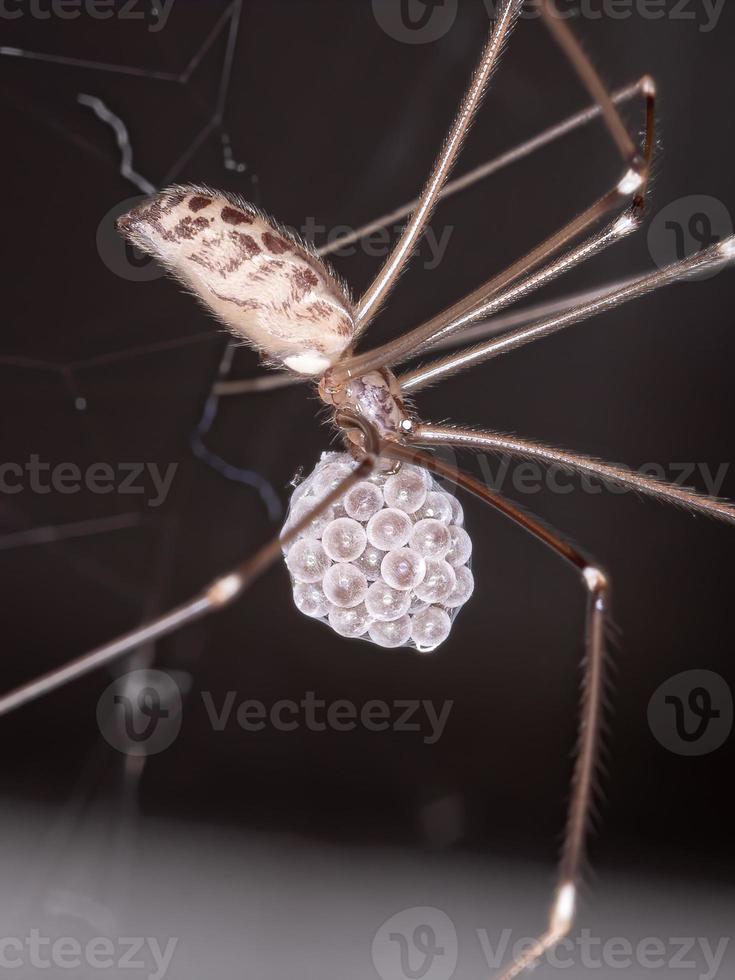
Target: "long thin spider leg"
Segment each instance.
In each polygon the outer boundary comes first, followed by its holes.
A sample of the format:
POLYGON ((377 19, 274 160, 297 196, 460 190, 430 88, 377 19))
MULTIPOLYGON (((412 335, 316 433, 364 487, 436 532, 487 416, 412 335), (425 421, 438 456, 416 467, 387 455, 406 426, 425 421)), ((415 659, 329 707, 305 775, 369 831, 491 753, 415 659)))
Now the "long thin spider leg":
MULTIPOLYGON (((494 315, 479 323, 443 338, 431 346, 433 352, 443 349, 452 349, 471 342, 500 334, 508 330, 527 325, 560 313, 564 313, 579 306, 601 298, 614 290, 618 290, 636 281, 638 277, 629 278, 610 282, 598 288, 568 295, 557 300, 541 303, 502 315, 494 315)), ((306 379, 284 372, 274 372, 255 377, 229 381, 216 382, 214 392, 221 396, 234 396, 264 392, 301 383, 305 383, 306 379)))
POLYGON ((565 312, 604 296, 612 291, 621 289, 637 280, 637 275, 606 283, 594 289, 589 289, 566 295, 558 299, 539 303, 500 315, 495 315, 465 329, 455 335, 451 335, 432 345, 432 353, 442 349, 450 349, 503 333, 507 330, 537 322, 552 315, 565 312))
POLYGON ((0 697, 0 717, 88 673, 99 668, 144 645, 169 634, 188 624, 226 607, 237 598, 279 558, 283 545, 297 537, 312 520, 343 495, 350 486, 372 473, 380 446, 377 434, 366 422, 362 427, 365 434, 366 454, 351 473, 302 518, 278 536, 273 538, 248 559, 218 578, 193 598, 155 619, 0 697))
POLYGON ((509 306, 598 254, 612 244, 623 239, 639 228, 640 218, 637 212, 631 208, 605 228, 527 276, 523 276, 516 284, 506 289, 491 288, 478 305, 474 302, 484 292, 482 287, 461 303, 432 319, 431 339, 411 352, 412 358, 481 319, 485 318, 509 306))
POLYGON ((735 237, 725 240, 689 258, 638 278, 621 288, 615 288, 601 297, 559 315, 510 332, 502 336, 468 348, 413 370, 400 379, 405 391, 413 393, 446 377, 475 366, 491 358, 511 351, 540 338, 548 336, 583 320, 645 295, 661 287, 675 283, 704 270, 733 260, 735 256, 735 237))
POLYGON ((383 449, 383 455, 419 464, 469 491, 507 516, 552 549, 578 572, 587 591, 587 603, 581 703, 576 758, 563 847, 559 865, 558 882, 551 905, 546 930, 533 945, 503 971, 498 980, 509 980, 534 964, 569 933, 575 918, 577 885, 585 850, 585 841, 589 820, 602 710, 605 650, 604 635, 610 585, 605 574, 562 537, 502 497, 493 493, 476 480, 438 459, 397 443, 383 449))
MULTIPOLYGON (((645 194, 649 180, 655 137, 656 86, 651 76, 643 76, 632 90, 635 94, 642 93, 646 99, 646 126, 642 154, 639 154, 623 123, 616 106, 620 100, 617 94, 610 95, 572 33, 567 26, 553 16, 549 26, 575 67, 591 95, 595 98, 597 111, 602 114, 614 139, 618 144, 624 160, 639 177, 639 185, 634 201, 634 210, 639 217, 645 204, 645 194)), ((450 333, 466 325, 473 303, 482 301, 477 298, 483 288, 492 289, 492 281, 452 307, 416 330, 430 335, 430 340, 419 346, 419 350, 435 340, 443 339, 450 333)), ((618 186, 618 190, 626 183, 636 183, 635 178, 630 181, 627 174, 618 186)))
MULTIPOLYGON (((606 87, 572 31, 562 18, 556 6, 555 0, 541 0, 541 13, 548 29, 565 54, 595 102, 601 107, 603 117, 611 137, 618 149, 625 165, 629 167, 641 186, 637 200, 642 203, 648 178, 652 149, 652 139, 647 140, 648 151, 641 157, 606 87)), ((647 136, 653 136, 653 100, 648 98, 647 136)))
POLYGON ((455 163, 466 135, 482 100, 492 73, 496 66, 505 43, 522 9, 523 0, 501 0, 495 21, 489 35, 478 67, 474 73, 457 115, 420 199, 420 203, 409 220, 399 240, 380 271, 357 304, 355 314, 356 336, 368 326, 395 283, 419 240, 428 222, 441 190, 455 163))
MULTIPOLYGON (((577 113, 497 157, 477 167, 460 177, 446 183, 438 195, 438 200, 442 200, 470 187, 600 116, 602 108, 596 104, 577 113)), ((255 394, 304 383, 305 379, 289 372, 272 373, 252 378, 214 382, 213 393, 220 396, 255 394)), ((419 206, 420 198, 363 226, 319 247, 316 251, 319 257, 326 257, 406 217, 419 206)), ((643 93, 649 95, 653 88, 653 80, 645 75, 635 83, 615 92, 611 97, 614 103, 626 102, 643 93)), ((445 342, 449 335, 466 327, 475 317, 460 321, 451 320, 455 308, 451 308, 430 322, 440 326, 440 339, 445 342), (450 320, 443 326, 448 315, 450 320)), ((490 312, 481 310, 477 316, 487 316, 490 312)), ((436 346, 447 346, 446 342, 440 345, 437 337, 436 346)))
MULTIPOLYGON (((646 98, 646 129, 642 151, 638 154, 629 135, 627 139, 634 152, 625 156, 627 170, 616 186, 576 218, 525 256, 430 321, 375 349, 359 355, 348 355, 332 369, 333 381, 339 382, 381 367, 392 366, 406 359, 431 342, 438 333, 445 335, 455 322, 462 321, 476 307, 497 295, 515 280, 532 271, 588 229, 607 213, 632 197, 637 213, 643 211, 655 138, 655 111, 656 91, 654 81, 646 75, 641 83, 641 90, 646 98)), ((602 84, 592 66, 572 35, 571 42, 583 66, 575 60, 575 66, 595 97, 601 88, 600 110, 609 125, 610 112, 622 124, 614 102, 602 84), (593 77, 597 84, 589 83, 593 77)))
POLYGON ((306 377, 283 371, 278 371, 243 379, 215 381, 211 392, 216 396, 223 397, 237 395, 260 393, 303 384, 311 380, 306 377))
POLYGON ((0 552, 19 548, 104 534, 117 530, 140 526, 145 520, 139 512, 129 512, 106 518, 96 518, 60 524, 40 526, 0 535, 0 552))
POLYGON ((444 446, 496 453, 538 462, 547 466, 557 466, 571 472, 594 477, 604 482, 649 496, 659 501, 681 507, 691 512, 701 514, 735 524, 735 505, 702 495, 694 490, 670 484, 627 468, 606 463, 593 458, 493 431, 419 423, 406 425, 406 435, 412 445, 444 446))
POLYGON ((469 322, 476 308, 491 301, 514 283, 534 271, 630 196, 627 192, 622 192, 618 185, 540 245, 430 321, 377 348, 358 355, 347 356, 329 370, 335 383, 384 367, 390 367, 400 363, 431 344, 438 333, 446 337, 452 324, 469 322))
MULTIPOLYGON (((465 174, 446 183, 438 195, 437 204, 471 187, 596 119, 602 114, 601 105, 595 104, 576 113, 496 157, 472 169, 465 174)), ((417 198, 353 231, 349 232, 319 248, 320 256, 327 256, 355 243, 363 238, 396 224, 410 215, 421 204, 421 199, 417 198)), ((652 89, 653 83, 649 76, 644 76, 636 82, 613 93, 611 99, 616 105, 627 102, 652 89)))
MULTIPOLYGON (((638 217, 631 211, 559 258, 549 263, 537 272, 523 279, 515 286, 501 292, 463 316, 451 321, 448 326, 438 331, 434 338, 426 346, 432 346, 440 340, 444 340, 475 322, 499 311, 539 288, 547 284, 570 269, 593 257, 609 245, 624 238, 638 227, 638 217)), ((213 394, 255 393, 288 386, 307 380, 284 372, 272 375, 232 382, 227 381, 216 384, 213 394)), ((421 347, 412 353, 417 354, 425 348, 421 347)), ((442 320, 443 314, 437 320, 442 320)))

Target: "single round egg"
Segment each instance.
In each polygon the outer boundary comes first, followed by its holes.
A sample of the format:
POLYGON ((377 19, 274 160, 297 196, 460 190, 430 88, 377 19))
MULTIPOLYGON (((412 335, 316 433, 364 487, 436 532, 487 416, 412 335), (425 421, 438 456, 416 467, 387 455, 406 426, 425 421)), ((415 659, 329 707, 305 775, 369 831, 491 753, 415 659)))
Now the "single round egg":
POLYGON ((411 601, 410 593, 393 588, 381 579, 369 586, 365 600, 365 604, 370 615, 380 621, 388 621, 395 620, 407 614, 411 601))
POLYGON ((443 610, 436 606, 429 606, 428 608, 412 617, 411 636, 420 651, 429 651, 434 649, 447 638, 451 629, 451 621, 449 615, 443 610))
POLYGON ((367 542, 367 536, 364 528, 359 522, 349 517, 332 520, 325 528, 322 534, 322 545, 326 553, 335 562, 349 562, 359 557, 365 549, 367 542))
POLYGON ((426 573, 426 561, 423 556, 413 549, 404 547, 387 552, 382 560, 381 567, 381 577, 391 587, 400 590, 408 590, 413 589, 423 581, 426 573))
POLYGON ((286 564, 293 577, 299 582, 306 583, 320 582, 331 563, 321 543, 315 539, 309 538, 300 538, 291 547, 286 558, 286 564))
POLYGON ((359 570, 349 563, 340 562, 333 565, 328 569, 322 580, 322 585, 325 595, 330 602, 341 608, 350 608, 358 605, 365 600, 368 589, 367 579, 359 570))
POLYGON ((407 644, 411 636, 412 624, 409 616, 405 615, 395 620, 389 621, 374 621, 369 629, 370 639, 379 646, 389 648, 395 648, 407 644))
POLYGON ((396 508, 408 514, 412 514, 419 510, 424 503, 427 495, 427 491, 425 482, 421 475, 414 470, 402 466, 398 473, 389 476, 383 489, 383 493, 387 507, 396 508))
POLYGON ((407 544, 413 525, 411 520, 406 513, 396 508, 386 508, 377 512, 369 521, 367 525, 367 537, 370 544, 379 549, 385 551, 393 550, 407 544))

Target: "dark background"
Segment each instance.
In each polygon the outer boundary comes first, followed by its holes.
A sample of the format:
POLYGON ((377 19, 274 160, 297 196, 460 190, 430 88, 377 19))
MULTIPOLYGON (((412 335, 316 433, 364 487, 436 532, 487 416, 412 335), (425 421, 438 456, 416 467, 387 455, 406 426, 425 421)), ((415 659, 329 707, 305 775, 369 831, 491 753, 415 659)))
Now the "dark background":
MULTIPOLYGON (((2 459, 24 463, 34 453, 50 463, 178 462, 172 494, 157 510, 137 496, 24 492, 1 497, 4 690, 31 678, 188 596, 276 531, 256 493, 193 458, 190 442, 226 340, 196 304, 165 278, 139 283, 114 274, 99 257, 95 234, 106 212, 139 192, 118 173, 119 154, 111 130, 75 100, 81 91, 101 98, 129 127, 136 170, 158 185, 207 120, 220 77, 225 39, 220 37, 186 85, 8 57, 1 58, 3 155, 2 459), (50 543, 7 537, 20 531, 133 513, 134 526, 50 543)), ((574 731, 583 612, 583 592, 570 570, 504 519, 466 500, 478 592, 456 621, 450 640, 431 658, 342 640, 294 610, 284 567, 274 568, 232 609, 158 645, 156 664, 192 673, 192 686, 180 738, 148 764, 135 791, 144 814, 286 830, 314 839, 423 846, 440 841, 470 850, 554 859, 563 821, 574 731), (269 703, 313 691, 326 700, 426 698, 456 702, 445 735, 434 747, 409 734, 212 731, 201 705, 201 690, 220 700, 228 690, 269 703), (446 798, 449 817, 438 830, 425 805, 446 798)), ((240 192, 287 224, 360 225, 415 195, 445 132, 488 23, 483 4, 463 1, 454 27, 435 44, 402 44, 379 28, 369 3, 245 1, 224 123, 243 173, 225 169, 218 129, 202 142, 179 176, 240 192)), ((647 703, 658 686, 679 671, 707 667, 732 682, 732 529, 627 495, 522 495, 509 486, 511 495, 578 541, 610 571, 615 593, 603 814, 591 848, 596 865, 652 865, 720 877, 732 859, 732 812, 726 800, 734 742, 702 758, 685 759, 659 746, 646 723, 647 703)), ((628 464, 705 462, 715 469, 732 460, 733 277, 725 271, 710 282, 681 284, 431 389, 418 402, 422 416, 494 427, 628 464)), ((619 162, 598 123, 441 206, 433 228, 453 228, 449 251, 433 273, 416 260, 370 335, 376 341, 415 325, 522 254, 618 179, 619 162)), ((715 30, 705 34, 699 21, 581 20, 576 28, 608 84, 618 88, 648 71, 658 80, 660 136, 649 215, 690 194, 707 194, 732 207, 731 51, 735 12, 726 8, 715 30)), ((99 763, 91 790, 104 794, 122 771, 123 758, 100 741, 94 706, 110 675, 90 676, 1 722, 6 753, 3 781, 6 798, 46 805, 49 819, 70 796, 91 752, 99 763)), ((523 21, 514 36, 459 166, 459 174, 587 104, 589 100, 538 21, 523 21)), ((168 72, 180 72, 225 6, 177 0, 165 30, 151 34, 142 22, 20 19, 0 22, 3 45, 168 72)), ((265 476, 286 503, 290 479, 300 466, 309 471, 332 437, 304 386, 223 401, 208 443, 222 458, 265 476)), ((645 231, 554 286, 549 295, 588 288, 652 266, 645 231)), ((334 263, 358 295, 380 263, 359 251, 334 263)), ((260 371, 255 354, 239 349, 230 376, 244 378, 260 371)), ((641 106, 627 106, 625 116, 637 129, 641 106)), ((735 474, 730 472, 721 493, 735 498, 735 474)))

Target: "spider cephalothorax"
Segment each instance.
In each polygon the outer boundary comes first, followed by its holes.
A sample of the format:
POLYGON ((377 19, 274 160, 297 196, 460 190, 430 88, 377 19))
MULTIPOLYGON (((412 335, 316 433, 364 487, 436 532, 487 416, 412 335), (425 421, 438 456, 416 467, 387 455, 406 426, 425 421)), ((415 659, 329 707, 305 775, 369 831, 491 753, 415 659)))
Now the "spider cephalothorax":
MULTIPOLYGON (((357 413, 373 425, 381 436, 390 439, 399 438, 409 418, 400 385, 392 371, 384 368, 346 379, 335 379, 332 371, 328 370, 319 382, 319 395, 326 404, 338 410, 357 413)), ((360 433, 353 429, 347 429, 346 436, 360 446, 362 441, 360 433)))

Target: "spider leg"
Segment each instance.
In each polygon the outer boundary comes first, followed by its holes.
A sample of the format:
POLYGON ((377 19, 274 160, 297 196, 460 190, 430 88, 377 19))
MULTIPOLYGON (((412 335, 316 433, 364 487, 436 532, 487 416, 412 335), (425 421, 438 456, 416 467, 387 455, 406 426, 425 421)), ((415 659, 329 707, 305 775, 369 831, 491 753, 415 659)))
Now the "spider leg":
POLYGON ((581 707, 578 728, 578 743, 563 847, 559 865, 558 883, 552 900, 546 929, 530 948, 503 971, 498 980, 509 980, 536 963, 544 952, 552 948, 569 933, 575 918, 577 885, 583 860, 592 799, 602 710, 605 650, 604 635, 608 605, 609 583, 604 572, 558 534, 502 497, 492 492, 476 480, 438 459, 406 446, 393 444, 382 451, 384 455, 419 464, 472 493, 507 516, 553 550, 577 571, 587 593, 581 707))
MULTIPOLYGON (((445 184, 438 196, 438 200, 443 200, 468 188, 599 117, 602 112, 601 106, 595 104, 575 114, 461 176, 445 184)), ((287 372, 272 372, 268 374, 244 379, 215 381, 213 393, 222 397, 236 395, 255 394, 305 383, 306 378, 287 372)), ((318 257, 325 257, 353 244, 374 233, 392 225, 410 215, 420 204, 420 197, 411 202, 329 242, 317 249, 318 257)), ((468 316, 457 323, 453 308, 441 314, 440 333, 432 340, 431 345, 462 329, 479 317, 489 315, 489 310, 480 307, 475 316, 468 316)), ((614 103, 622 103, 652 91, 653 82, 647 75, 636 82, 614 93, 611 97, 614 103)), ((497 297, 498 309, 516 300, 518 295, 515 289, 506 294, 497 297)), ((488 298, 483 290, 483 300, 488 298)), ((440 318, 433 318, 434 324, 440 318)), ((491 309, 496 309, 494 301, 491 309)))
POLYGON ((567 312, 593 300, 602 298, 614 290, 618 290, 635 282, 638 277, 633 276, 606 283, 594 289, 588 289, 563 296, 558 299, 547 301, 499 315, 493 315, 470 327, 462 330, 459 334, 444 338, 431 346, 432 353, 439 350, 457 348, 466 344, 501 334, 509 330, 534 323, 553 315, 567 312))
MULTIPOLYGON (((478 307, 468 301, 469 312, 457 317, 455 307, 436 318, 431 322, 448 325, 439 327, 428 342, 412 351, 411 356, 417 355, 426 347, 432 347, 450 338, 476 321, 494 314, 549 283, 570 269, 593 257, 613 243, 621 240, 639 227, 639 216, 632 209, 602 230, 532 274, 523 278, 514 286, 505 290, 494 289, 489 297, 481 290, 484 300, 478 307)), ((285 372, 239 381, 216 382, 213 393, 217 395, 253 393, 278 388, 308 380, 285 372)))
POLYGON ((188 624, 226 607, 236 599, 280 557, 282 546, 297 537, 313 519, 343 495, 352 484, 366 477, 372 472, 380 445, 377 433, 367 423, 361 426, 365 435, 366 453, 355 469, 301 519, 280 535, 273 538, 248 559, 218 578, 193 598, 151 621, 35 679, 0 697, 0 717, 72 681, 117 659, 143 645, 159 639, 188 624))
POLYGON ((653 80, 647 76, 641 80, 640 89, 646 99, 646 129, 642 149, 638 151, 625 128, 615 103, 568 27, 553 13, 546 16, 552 33, 559 42, 597 103, 611 133, 621 152, 626 169, 622 177, 614 187, 574 219, 522 258, 437 316, 376 349, 357 355, 347 355, 332 369, 335 382, 397 364, 429 345, 432 341, 464 326, 471 320, 473 311, 497 297, 515 281, 528 274, 582 234, 608 213, 632 198, 634 212, 640 216, 644 206, 655 139, 655 119, 656 89, 653 80))
POLYGON ((415 248, 428 222, 444 185, 460 152, 462 144, 484 96, 490 77, 499 60, 503 48, 522 9, 523 0, 501 0, 496 18, 491 29, 478 66, 472 78, 446 140, 435 163, 427 183, 421 195, 420 202, 403 231, 399 240, 376 277, 356 305, 355 315, 356 337, 368 326, 397 280, 415 248))
MULTIPOLYGON (((518 280, 513 286, 506 288, 502 285, 493 285, 493 279, 462 301, 432 319, 431 335, 427 341, 412 351, 410 356, 414 357, 466 328, 475 322, 494 314, 543 287, 555 279, 593 257, 611 245, 639 229, 641 217, 633 208, 629 209, 605 228, 528 275, 515 276, 518 280)), ((506 279, 505 273, 497 279, 506 279)))
POLYGON ((655 118, 655 89, 652 84, 648 89, 645 148, 641 156, 638 151, 609 92, 572 31, 557 9, 555 0, 541 0, 541 13, 547 27, 596 103, 600 106, 609 133, 629 171, 623 179, 629 176, 632 183, 638 183, 636 203, 642 206, 650 173, 650 164, 652 155, 655 118))
POLYGON ((446 377, 475 366, 491 358, 508 352, 540 338, 550 335, 597 314, 613 309, 631 300, 636 299, 664 286, 672 284, 709 268, 732 261, 735 256, 735 237, 725 240, 691 257, 613 288, 604 294, 567 311, 520 328, 480 344, 472 346, 412 370, 399 378, 403 390, 411 394, 446 377))
POLYGON ((698 493, 690 489, 670 484, 623 467, 602 462, 593 458, 491 431, 420 423, 408 423, 403 428, 411 445, 448 446, 479 451, 483 450, 539 462, 544 465, 557 465, 568 471, 586 475, 688 510, 735 524, 735 506, 698 493))
MULTIPOLYGON (((547 128, 538 134, 446 183, 439 194, 437 201, 443 201, 471 187, 539 150, 596 119, 602 114, 602 107, 596 103, 547 128)), ((420 197, 385 214, 354 231, 350 231, 319 248, 319 256, 327 256, 359 241, 363 238, 389 227, 406 218, 420 206, 420 197)), ((644 76, 637 81, 613 93, 610 98, 616 104, 628 102, 652 90, 653 82, 649 76, 644 76)))

